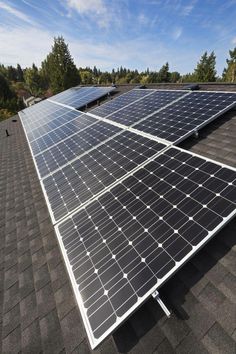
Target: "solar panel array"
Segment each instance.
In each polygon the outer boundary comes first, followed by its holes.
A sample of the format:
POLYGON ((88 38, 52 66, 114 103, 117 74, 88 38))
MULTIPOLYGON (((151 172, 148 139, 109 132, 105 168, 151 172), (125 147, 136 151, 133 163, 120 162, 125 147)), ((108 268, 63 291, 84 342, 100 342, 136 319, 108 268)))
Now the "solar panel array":
POLYGON ((157 90, 133 103, 128 105, 124 104, 117 112, 115 104, 114 110, 111 102, 106 104, 99 109, 92 110, 91 113, 115 122, 131 127, 144 133, 147 133, 161 139, 163 139, 170 143, 178 143, 204 126, 235 105, 236 101, 236 93, 228 92, 193 92, 177 91, 157 90), (110 113, 104 117, 104 112, 110 113))
POLYGON ((235 104, 236 100, 236 93, 196 92, 192 92, 191 94, 186 96, 155 114, 154 114, 149 117, 142 120, 138 123, 133 125, 134 128, 139 130, 169 141, 173 143, 178 143, 190 135, 196 130, 198 130, 207 123, 207 124, 221 114, 235 104))
POLYGON ((177 148, 170 148, 115 186, 110 190, 58 226, 58 234, 64 250, 64 254, 70 267, 76 293, 81 305, 91 343, 95 346, 116 327, 157 288, 212 236, 229 218, 236 214, 236 171, 222 166, 177 148))
POLYGON ((111 93, 116 88, 114 87, 74 87, 76 88, 71 88, 65 91, 53 96, 48 99, 52 102, 58 103, 79 109, 96 100, 106 95, 111 93))
MULTIPOLYGON (((126 101, 122 102, 126 105, 117 110, 116 111, 117 106, 113 104, 115 104, 116 98, 113 103, 107 104, 108 107, 115 107, 115 112, 110 114, 105 117, 112 121, 120 123, 128 126, 133 124, 143 118, 152 114, 163 107, 171 103, 175 100, 187 95, 186 91, 162 91, 156 90, 152 92, 152 89, 150 93, 128 105, 127 106, 126 101)), ((91 111, 92 114, 100 113, 98 109, 96 109, 91 111)), ((142 90, 136 90, 138 92, 142 90)), ((108 112, 108 110, 105 111, 108 112)))
POLYGON ((52 219, 55 226, 59 242, 92 347, 96 346, 193 254, 217 232, 236 212, 236 170, 172 146, 234 105, 236 101, 236 94, 226 93, 170 91, 166 90, 139 90, 135 89, 85 114, 74 109, 47 101, 42 102, 20 113, 21 118, 52 219))
POLYGON ((115 98, 115 99, 105 103, 102 105, 92 110, 91 109, 91 113, 96 115, 100 117, 106 117, 111 114, 128 105, 143 98, 148 96, 154 92, 156 91, 152 90, 148 90, 134 89, 130 91, 115 98))
POLYGON ((114 183, 126 174, 136 168, 142 163, 165 147, 165 145, 148 139, 129 132, 124 131, 100 145, 95 146, 93 150, 89 151, 62 167, 53 171, 50 175, 45 177, 42 182, 47 195, 54 219, 57 221, 68 214, 79 206, 85 203, 90 199, 95 197, 105 189, 114 183))

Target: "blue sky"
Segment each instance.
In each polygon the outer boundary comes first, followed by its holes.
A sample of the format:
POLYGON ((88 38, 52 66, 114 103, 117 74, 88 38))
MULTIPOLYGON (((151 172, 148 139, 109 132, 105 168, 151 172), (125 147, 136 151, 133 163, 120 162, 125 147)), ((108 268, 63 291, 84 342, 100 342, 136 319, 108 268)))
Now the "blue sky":
POLYGON ((24 67, 36 62, 38 66, 50 51, 54 36, 63 35, 77 66, 96 66, 103 70, 110 70, 114 67, 123 66, 133 69, 144 70, 148 67, 152 70, 158 70, 168 60, 171 71, 178 71, 182 73, 192 72, 204 50, 210 51, 214 50, 217 56, 217 73, 221 75, 229 49, 236 47, 236 0, 138 0, 0 0, 0 63, 8 65, 15 65, 19 63, 24 67))

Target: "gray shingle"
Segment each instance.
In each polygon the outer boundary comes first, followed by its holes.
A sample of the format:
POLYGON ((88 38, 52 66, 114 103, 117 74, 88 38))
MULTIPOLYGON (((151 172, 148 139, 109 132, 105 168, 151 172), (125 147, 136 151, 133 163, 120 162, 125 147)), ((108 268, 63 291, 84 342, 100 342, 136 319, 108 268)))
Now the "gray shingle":
POLYGON ((176 314, 172 314, 172 316, 166 321, 162 327, 162 330, 168 340, 171 344, 174 349, 189 333, 190 329, 187 324, 183 321, 179 320, 175 315, 176 314))
POLYGON ((21 331, 20 326, 17 326, 12 332, 11 331, 7 337, 3 338, 2 343, 2 352, 3 354, 7 354, 20 353, 21 349, 21 331))
POLYGON ((38 321, 33 321, 28 327, 23 330, 21 335, 22 347, 22 352, 25 353, 37 353, 42 352, 41 336, 40 327, 38 321))
POLYGON ((216 311, 219 306, 224 302, 225 298, 225 297, 213 284, 209 282, 201 292, 198 297, 199 301, 207 308, 209 308, 210 311, 216 311))
POLYGON ((218 323, 215 323, 208 332, 202 340, 202 342, 210 353, 215 353, 234 354, 236 349, 236 344, 234 340, 229 336, 227 334, 218 323))

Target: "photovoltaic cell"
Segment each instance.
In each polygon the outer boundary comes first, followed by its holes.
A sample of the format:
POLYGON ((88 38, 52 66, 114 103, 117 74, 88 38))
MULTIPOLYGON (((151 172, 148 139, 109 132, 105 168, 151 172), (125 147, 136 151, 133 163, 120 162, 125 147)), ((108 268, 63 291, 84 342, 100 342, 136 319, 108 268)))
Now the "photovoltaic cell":
POLYGON ((189 95, 184 97, 180 100, 136 124, 132 127, 143 132, 151 134, 159 138, 164 139, 173 143, 177 143, 184 139, 198 129, 209 122, 223 112, 231 107, 236 101, 236 93, 218 92, 193 92, 189 95))
POLYGON ((34 131, 31 137, 33 139, 30 143, 34 155, 36 155, 51 147, 65 139, 83 130, 96 123, 98 121, 92 117, 85 114, 81 115, 75 114, 71 115, 71 112, 65 115, 57 118, 56 121, 56 128, 48 131, 43 125, 40 131, 34 131))
POLYGON ((100 143, 121 131, 121 129, 109 124, 99 121, 94 124, 86 129, 80 130, 75 134, 64 139, 45 151, 35 156, 35 158, 41 178, 42 178, 51 173, 55 170, 61 167, 74 159, 77 159, 80 155, 93 148, 100 143))
POLYGON ((92 347, 96 346, 113 330, 174 272, 205 243, 236 213, 236 172, 232 169, 210 161, 177 148, 169 148, 153 160, 118 184, 56 227, 63 253, 70 270, 70 274, 76 295, 92 347))
POLYGON ((57 102, 77 109, 82 107, 108 94, 116 88, 112 87, 75 87, 60 93, 54 96, 50 97, 50 101, 53 102, 57 102))
POLYGON ((120 134, 105 142, 101 145, 96 147, 91 151, 47 177, 42 180, 54 218, 57 221, 101 192, 119 179, 127 173, 134 169, 149 158, 154 155, 165 147, 165 145, 148 139, 130 132, 125 131, 120 134))
POLYGON ((105 103, 98 107, 90 111, 91 113, 96 115, 100 117, 105 117, 126 106, 133 102, 138 100, 154 92, 154 90, 138 89, 134 89, 130 91, 117 97, 110 101, 105 103))
POLYGON ((27 133, 27 134, 33 130, 39 128, 43 125, 49 123, 53 118, 62 116, 64 114, 70 111, 68 108, 60 106, 48 101, 49 100, 44 100, 20 112, 21 114, 21 120, 27 133))
POLYGON ((173 101, 187 94, 186 92, 180 91, 163 91, 155 90, 152 94, 145 97, 138 101, 133 103, 127 107, 124 108, 106 117, 108 119, 112 121, 117 122, 129 126, 160 109, 173 101))

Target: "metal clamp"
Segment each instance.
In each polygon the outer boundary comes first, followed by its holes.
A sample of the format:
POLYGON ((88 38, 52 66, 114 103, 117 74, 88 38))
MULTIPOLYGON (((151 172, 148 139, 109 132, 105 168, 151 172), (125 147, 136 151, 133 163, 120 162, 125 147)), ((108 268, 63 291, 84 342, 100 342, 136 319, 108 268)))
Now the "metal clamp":
POLYGON ((156 300, 161 307, 165 313, 167 317, 170 317, 171 315, 171 313, 160 298, 159 293, 157 290, 152 293, 152 297, 156 300))

